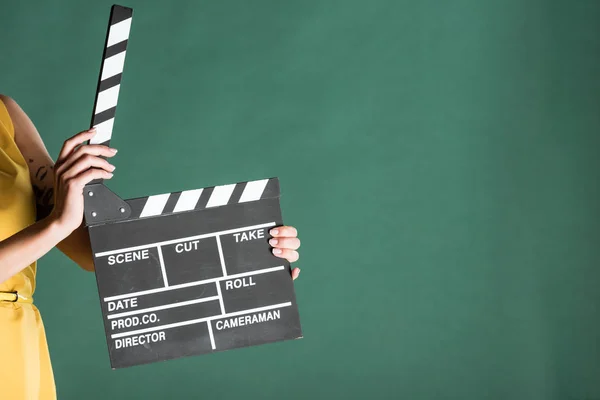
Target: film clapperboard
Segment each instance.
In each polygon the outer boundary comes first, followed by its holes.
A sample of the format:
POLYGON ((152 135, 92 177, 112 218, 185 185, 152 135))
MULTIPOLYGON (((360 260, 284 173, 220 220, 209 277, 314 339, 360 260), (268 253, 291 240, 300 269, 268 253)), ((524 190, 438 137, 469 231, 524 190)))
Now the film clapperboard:
MULTIPOLYGON (((279 201, 280 192, 278 178, 267 179, 124 200, 111 191, 100 181, 92 181, 84 188, 85 220, 91 240, 97 282, 111 365, 113 369, 285 340, 301 338, 302 334, 289 263, 272 255, 268 242, 270 229, 283 224, 279 201)), ((111 11, 91 125, 97 129, 97 134, 89 143, 109 145, 112 135, 115 114, 133 13, 132 9, 115 5, 111 11)))

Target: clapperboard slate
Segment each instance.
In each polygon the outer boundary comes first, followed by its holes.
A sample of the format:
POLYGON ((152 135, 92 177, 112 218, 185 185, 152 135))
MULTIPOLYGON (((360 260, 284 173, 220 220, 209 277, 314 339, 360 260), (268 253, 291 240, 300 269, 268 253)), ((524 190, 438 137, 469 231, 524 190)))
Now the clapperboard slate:
MULTIPOLYGON (((89 228, 101 307, 112 368, 118 368, 302 337, 289 262, 272 255, 268 242, 270 228, 282 225, 279 181, 274 178, 124 200, 112 192, 100 181, 91 182, 84 190, 86 224, 89 228)), ((112 136, 116 107, 133 13, 130 8, 112 6, 92 120, 98 132, 90 143, 108 145, 112 136)))

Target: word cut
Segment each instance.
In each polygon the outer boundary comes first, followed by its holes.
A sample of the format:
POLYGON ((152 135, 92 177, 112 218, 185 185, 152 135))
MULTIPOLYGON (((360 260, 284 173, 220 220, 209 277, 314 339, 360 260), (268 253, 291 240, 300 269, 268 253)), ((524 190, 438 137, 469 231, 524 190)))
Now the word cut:
POLYGON ((235 289, 233 288, 238 289, 242 287, 244 287, 255 286, 256 284, 257 283, 253 282, 252 277, 247 277, 249 278, 233 279, 235 280, 226 281, 225 286, 226 286, 226 290, 235 289), (248 281, 245 280, 248 279, 248 281))
POLYGON ((251 240, 264 238, 264 229, 259 229, 261 230, 254 230, 240 233, 236 233, 232 235, 236 238, 236 243, 251 240))
POLYGON ((148 249, 138 251, 125 253, 114 255, 110 255, 108 258, 108 264, 110 265, 126 263, 140 260, 149 258, 148 249))
POLYGON ((108 311, 110 312, 118 310, 122 310, 124 309, 137 307, 137 299, 138 298, 134 297, 132 298, 128 298, 121 300, 108 302, 108 311))
POLYGON ((198 246, 199 240, 197 240, 190 242, 180 243, 175 246, 175 250, 177 253, 188 252, 194 250, 198 250, 198 246))

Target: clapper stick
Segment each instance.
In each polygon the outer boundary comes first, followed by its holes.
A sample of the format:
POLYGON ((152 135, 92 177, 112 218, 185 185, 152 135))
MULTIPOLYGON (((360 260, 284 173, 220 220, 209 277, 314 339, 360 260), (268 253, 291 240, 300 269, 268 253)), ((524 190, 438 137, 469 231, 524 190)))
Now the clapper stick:
MULTIPOLYGON (((126 53, 133 15, 133 9, 114 4, 111 9, 102 56, 100 71, 96 90, 90 127, 95 127, 97 131, 96 135, 90 140, 88 144, 97 144, 109 146, 112 136, 126 53)), ((129 206, 103 185, 103 179, 96 179, 86 185, 86 200, 88 204, 86 218, 93 220, 106 220, 117 219, 128 216, 130 212, 129 206), (113 201, 104 202, 108 197, 113 201)))
MULTIPOLYGON (((117 5, 113 5, 111 9, 102 58, 100 72, 95 96, 90 128, 95 127, 97 131, 96 135, 88 142, 92 144, 99 144, 109 146, 113 130, 120 87, 124 66, 127 46, 132 22, 133 9, 117 5)), ((103 179, 98 179, 89 183, 94 184, 101 183, 103 179)))
POLYGON ((90 143, 109 146, 112 135, 122 75, 124 67, 126 52, 132 20, 133 9, 114 5, 111 10, 99 77, 94 104, 91 126, 97 128, 97 133, 90 143))
MULTIPOLYGON (((154 195, 124 200, 99 181, 92 182, 84 188, 84 216, 90 239, 110 361, 113 369, 279 341, 302 338, 302 332, 289 263, 271 254, 269 229, 283 224, 280 206, 280 187, 278 178, 271 178, 154 195)), ((132 17, 132 9, 113 5, 96 95, 92 124, 99 131, 90 143, 108 145, 111 138, 132 17)))

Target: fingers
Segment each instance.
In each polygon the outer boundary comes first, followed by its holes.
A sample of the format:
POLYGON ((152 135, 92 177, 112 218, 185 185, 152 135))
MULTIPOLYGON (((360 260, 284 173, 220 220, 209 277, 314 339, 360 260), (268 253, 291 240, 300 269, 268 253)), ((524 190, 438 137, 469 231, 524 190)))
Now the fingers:
MULTIPOLYGON (((56 170, 56 173, 59 177, 77 163, 87 158, 95 158, 104 161, 101 165, 95 165, 93 166, 101 167, 111 172, 114 170, 114 166, 113 166, 105 160, 99 157, 113 157, 117 151, 106 146, 102 145, 85 145, 73 151, 64 162, 60 164, 56 170)), ((76 172, 73 176, 83 171, 76 172)))
POLYGON ((65 141, 57 159, 57 164, 65 160, 77 146, 92 138, 96 133, 95 127, 87 131, 83 131, 75 135, 66 141, 65 141))
POLYGON ((73 186, 77 188, 82 190, 85 185, 93 180, 100 179, 111 179, 113 176, 113 174, 109 172, 102 169, 91 168, 75 177, 67 181, 67 186, 73 186))
POLYGON ((277 227, 270 230, 271 237, 272 236, 277 238, 282 237, 295 237, 297 236, 297 232, 296 228, 289 226, 280 226, 282 227, 277 227))
POLYGON ((300 247, 300 241, 297 237, 297 232, 296 228, 289 226, 282 226, 280 227, 276 227, 270 230, 270 233, 273 238, 269 240, 269 244, 274 247, 272 251, 274 255, 280 258, 286 259, 290 262, 296 262, 299 258, 299 254, 296 250, 300 247))
POLYGON ((72 158, 78 158, 85 154, 88 154, 96 156, 113 157, 117 153, 117 149, 111 148, 107 146, 103 145, 86 145, 79 148, 72 153, 72 158))
POLYGON ((297 279, 298 278, 301 271, 300 268, 294 268, 292 271, 292 276, 293 280, 297 279))
POLYGON ((300 247, 301 244, 299 239, 295 237, 285 237, 283 238, 273 238, 269 240, 269 244, 274 247, 277 248, 296 250, 300 247))
POLYGON ((296 262, 299 258, 299 254, 297 251, 289 249, 273 248, 272 253, 276 256, 280 258, 286 259, 291 263, 296 262))
POLYGON ((85 155, 78 160, 69 168, 64 171, 61 176, 61 179, 66 180, 73 178, 85 171, 92 168, 100 169, 109 172, 114 172, 115 167, 109 163, 105 159, 95 156, 89 155, 85 155))

